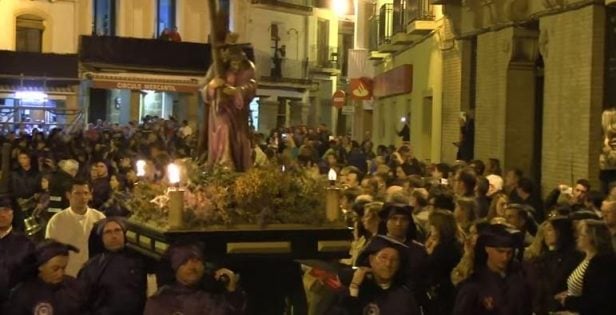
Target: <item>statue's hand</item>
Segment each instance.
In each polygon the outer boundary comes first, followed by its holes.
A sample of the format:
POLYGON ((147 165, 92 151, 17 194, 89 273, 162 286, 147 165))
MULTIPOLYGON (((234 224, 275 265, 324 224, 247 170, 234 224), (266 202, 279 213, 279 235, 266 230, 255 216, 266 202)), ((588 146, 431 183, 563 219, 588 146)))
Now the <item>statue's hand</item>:
POLYGON ((235 87, 229 86, 228 86, 223 89, 223 93, 227 95, 231 96, 235 95, 238 91, 239 89, 235 87))
POLYGON ((226 82, 222 79, 220 78, 213 78, 208 84, 209 87, 215 89, 225 85, 226 82))

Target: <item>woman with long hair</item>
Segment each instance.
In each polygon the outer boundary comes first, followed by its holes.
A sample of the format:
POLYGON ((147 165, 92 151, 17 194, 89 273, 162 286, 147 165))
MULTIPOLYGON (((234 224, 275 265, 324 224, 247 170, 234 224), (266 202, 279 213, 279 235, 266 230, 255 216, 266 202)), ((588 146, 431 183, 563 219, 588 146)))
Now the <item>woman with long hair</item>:
POLYGON ((459 228, 467 235, 471 226, 477 218, 478 205, 475 198, 469 197, 458 197, 455 201, 455 206, 454 215, 459 228))
POLYGON ((429 227, 430 233, 425 245, 428 253, 428 264, 429 268, 428 277, 428 286, 433 302, 433 314, 451 314, 455 297, 455 290, 450 277, 451 272, 461 259, 462 255, 462 246, 458 238, 458 233, 456 221, 453 215, 450 211, 436 209, 432 211, 429 217, 429 227))
POLYGON ((560 217, 553 217, 546 221, 541 225, 533 242, 525 251, 524 256, 524 263, 527 274, 528 281, 533 291, 533 310, 536 315, 548 314, 557 310, 558 305, 552 296, 567 289, 567 278, 580 262, 583 258, 581 253, 575 249, 575 241, 574 230, 572 222, 568 217, 560 217))
POLYGON ((601 315, 616 314, 616 260, 609 230, 606 224, 602 221, 586 219, 580 222, 578 226, 577 243, 577 248, 585 254, 584 259, 570 275, 567 280, 567 290, 554 296, 566 310, 577 312, 582 315, 601 315))

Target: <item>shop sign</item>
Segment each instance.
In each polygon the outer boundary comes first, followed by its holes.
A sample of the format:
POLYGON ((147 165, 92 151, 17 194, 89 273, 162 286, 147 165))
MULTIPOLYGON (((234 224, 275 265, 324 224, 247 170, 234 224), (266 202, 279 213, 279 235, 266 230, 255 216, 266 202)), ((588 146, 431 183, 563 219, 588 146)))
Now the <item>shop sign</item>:
POLYGON ((343 114, 353 114, 355 111, 355 107, 352 105, 346 105, 348 106, 343 106, 342 111, 343 114))
POLYGON ((92 84, 92 88, 113 89, 142 90, 150 90, 168 92, 193 93, 197 91, 197 86, 162 83, 135 82, 133 81, 112 81, 94 80, 92 84))
POLYGON ((338 90, 333 94, 332 99, 332 105, 337 108, 343 108, 344 104, 345 106, 346 99, 346 95, 345 91, 341 90, 338 90))
POLYGON ((412 92, 412 75, 413 77, 412 65, 406 64, 380 74, 375 77, 374 88, 374 96, 379 98, 403 94, 407 94, 412 92))
POLYGON ((372 99, 373 93, 373 81, 369 78, 363 77, 361 78, 351 79, 349 86, 350 95, 351 99, 356 100, 368 100, 372 99))

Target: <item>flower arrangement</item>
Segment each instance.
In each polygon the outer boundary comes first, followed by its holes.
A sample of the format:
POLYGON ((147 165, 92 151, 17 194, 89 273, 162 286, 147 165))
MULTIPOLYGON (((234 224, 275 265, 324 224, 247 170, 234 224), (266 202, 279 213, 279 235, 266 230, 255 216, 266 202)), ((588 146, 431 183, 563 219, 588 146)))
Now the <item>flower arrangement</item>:
MULTIPOLYGON (((297 224, 318 226, 326 222, 324 197, 326 186, 326 179, 319 177, 315 177, 300 169, 290 168, 283 171, 281 167, 274 164, 249 170, 243 173, 233 172, 223 168, 217 168, 206 172, 204 167, 192 161, 184 161, 181 166, 183 175, 184 199, 183 219, 185 229, 198 229, 220 227, 227 228, 236 225, 252 224, 262 227, 272 224, 297 224)), ((167 218, 169 199, 167 193, 171 186, 164 181, 155 183, 141 182, 135 186, 132 199, 127 204, 132 213, 132 219, 163 228, 169 228, 167 218)))

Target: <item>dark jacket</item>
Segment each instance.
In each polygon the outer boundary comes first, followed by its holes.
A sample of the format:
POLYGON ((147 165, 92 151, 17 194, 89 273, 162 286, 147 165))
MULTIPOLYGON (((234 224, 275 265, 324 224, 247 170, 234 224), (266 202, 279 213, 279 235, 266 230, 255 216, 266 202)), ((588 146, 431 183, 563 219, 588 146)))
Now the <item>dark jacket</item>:
POLYGON ((109 177, 102 178, 98 178, 91 181, 92 191, 92 199, 91 204, 93 209, 100 209, 103 204, 108 200, 111 194, 111 190, 109 182, 109 177))
POLYGON ((74 179, 71 175, 59 169, 53 176, 49 184, 49 196, 50 194, 49 211, 52 212, 57 212, 66 208, 69 206, 69 202, 67 198, 66 193, 72 186, 74 179))
MULTIPOLYGON (((11 173, 10 185, 12 195, 15 199, 20 198, 26 199, 32 197, 33 195, 41 190, 41 176, 39 172, 33 168, 31 168, 27 171, 20 167, 16 170, 11 173)), ((26 208, 21 210, 27 210, 26 208)))
POLYGON ((381 288, 372 281, 366 280, 359 289, 359 293, 358 297, 353 297, 348 294, 349 290, 344 290, 339 297, 339 303, 328 311, 326 315, 355 315, 372 314, 419 315, 420 311, 415 301, 413 293, 407 286, 399 284, 393 284, 390 288, 386 289, 381 288))
POLYGON ((453 314, 458 315, 528 315, 532 314, 531 297, 522 272, 515 268, 511 268, 508 274, 503 278, 498 274, 491 271, 486 267, 480 270, 475 272, 470 278, 461 283, 456 298, 453 314))
POLYGON ((616 257, 612 254, 605 254, 596 256, 591 259, 584 275, 582 290, 583 294, 578 297, 570 296, 566 298, 564 305, 566 309, 578 312, 582 315, 611 315, 616 314, 616 257))
POLYGON ((213 294, 194 288, 186 287, 176 283, 168 286, 164 286, 153 296, 148 299, 145 308, 144 315, 166 315, 173 314, 196 315, 239 315, 244 314, 245 304, 245 294, 241 291, 237 291, 220 295, 213 294))
POLYGON ((571 247, 560 250, 548 251, 536 258, 526 263, 525 268, 527 276, 528 282, 531 288, 533 299, 533 311, 538 315, 542 315, 559 310, 558 302, 553 298, 557 294, 567 290, 567 280, 569 276, 582 260, 584 255, 571 247))
POLYGON ((89 312, 93 315, 121 315, 142 314, 146 298, 145 294, 146 290, 146 273, 144 264, 141 258, 126 251, 119 252, 106 252, 99 254, 88 261, 79 273, 78 279, 83 283, 87 291, 89 312))
POLYGON ((10 305, 3 314, 12 315, 29 315, 50 314, 73 315, 81 315, 86 314, 84 307, 85 301, 83 294, 83 289, 80 284, 76 279, 67 276, 63 282, 57 285, 52 285, 45 283, 38 278, 34 278, 17 287, 11 297, 8 305, 10 305))
POLYGON ((451 271, 459 262, 462 256, 462 249, 460 244, 455 239, 446 243, 442 243, 437 245, 427 259, 427 263, 429 267, 428 291, 432 300, 432 313, 437 314, 449 315, 452 311, 455 298, 455 290, 451 280, 451 271))
POLYGON ((28 265, 28 260, 34 249, 33 243, 23 235, 13 231, 0 240, 0 310, 2 305, 8 298, 9 290, 15 287, 18 283, 22 281, 25 275, 26 269, 24 267, 28 265))

